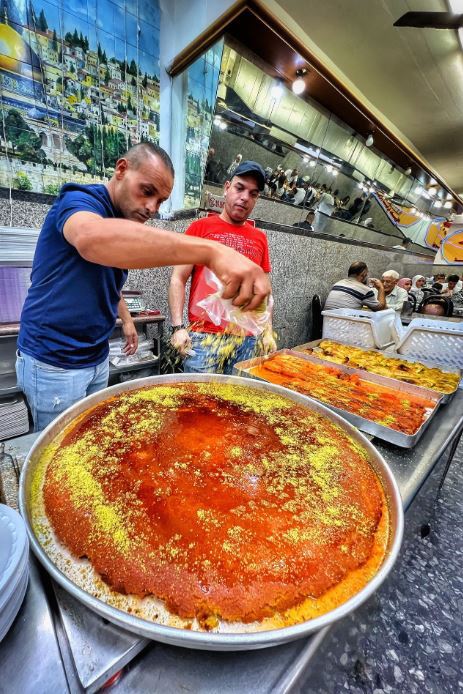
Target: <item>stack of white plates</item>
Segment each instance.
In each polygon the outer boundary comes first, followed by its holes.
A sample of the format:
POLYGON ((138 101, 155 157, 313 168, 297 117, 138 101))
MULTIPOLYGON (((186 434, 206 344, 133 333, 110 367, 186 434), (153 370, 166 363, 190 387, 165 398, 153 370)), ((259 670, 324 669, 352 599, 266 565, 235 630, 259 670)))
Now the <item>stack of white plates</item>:
POLYGON ((20 608, 25 596, 29 574, 29 548, 25 524, 19 513, 7 506, 0 504, 0 642, 4 637, 12 624, 20 608))
POLYGON ((4 397, 0 399, 0 440, 12 438, 29 432, 29 421, 27 407, 22 394, 15 394, 13 395, 4 397))

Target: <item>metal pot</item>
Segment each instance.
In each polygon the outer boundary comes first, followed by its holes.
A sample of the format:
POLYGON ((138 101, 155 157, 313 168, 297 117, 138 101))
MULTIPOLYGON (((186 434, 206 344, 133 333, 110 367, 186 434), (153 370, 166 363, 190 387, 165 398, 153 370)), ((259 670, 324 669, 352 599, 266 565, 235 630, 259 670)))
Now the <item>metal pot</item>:
POLYGON ((306 636, 336 621, 355 609, 374 593, 389 573, 398 555, 403 533, 403 512, 400 494, 394 478, 386 462, 364 435, 341 417, 313 399, 279 386, 238 377, 209 374, 174 374, 131 381, 113 386, 90 396, 72 406, 47 427, 38 438, 29 452, 21 475, 19 495, 20 510, 26 524, 30 542, 34 553, 49 573, 63 588, 89 608, 120 627, 145 637, 173 645, 206 650, 230 651, 255 649, 274 646, 306 636), (119 610, 94 597, 75 584, 55 566, 39 542, 32 527, 31 516, 31 483, 35 469, 47 445, 80 414, 111 396, 145 386, 160 384, 172 384, 180 382, 225 382, 279 394, 322 415, 339 426, 368 452, 370 462, 382 482, 388 503, 390 515, 389 542, 384 560, 376 575, 356 594, 343 604, 319 617, 290 627, 252 633, 206 633, 163 626, 119 610))

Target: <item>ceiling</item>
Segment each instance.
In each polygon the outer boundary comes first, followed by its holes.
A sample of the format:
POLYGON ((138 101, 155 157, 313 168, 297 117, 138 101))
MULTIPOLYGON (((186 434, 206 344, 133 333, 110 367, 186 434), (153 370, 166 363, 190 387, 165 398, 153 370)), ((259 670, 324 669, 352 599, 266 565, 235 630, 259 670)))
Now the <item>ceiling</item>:
POLYGON ((356 96, 403 141, 416 150, 435 172, 462 198, 463 194, 463 53, 455 31, 425 29, 395 28, 392 23, 407 11, 448 11, 446 0, 323 0, 263 0, 263 4, 277 16, 330 70, 356 96))

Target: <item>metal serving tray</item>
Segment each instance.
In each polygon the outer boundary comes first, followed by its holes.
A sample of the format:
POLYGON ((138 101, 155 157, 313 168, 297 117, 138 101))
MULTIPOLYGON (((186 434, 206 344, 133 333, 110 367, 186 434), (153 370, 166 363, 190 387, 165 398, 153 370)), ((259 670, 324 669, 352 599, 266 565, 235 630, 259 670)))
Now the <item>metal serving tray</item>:
POLYGON ((123 628, 145 637, 173 645, 206 650, 231 651, 257 649, 279 645, 308 635, 340 619, 362 604, 382 583, 394 564, 400 548, 403 532, 403 507, 397 484, 386 462, 367 438, 344 419, 313 399, 273 384, 230 376, 206 374, 175 374, 163 376, 151 377, 118 384, 87 397, 64 412, 41 433, 27 456, 20 479, 19 506, 27 528, 32 550, 49 573, 64 589, 88 607, 105 618, 123 628), (382 482, 390 513, 390 530, 385 558, 376 575, 356 594, 343 604, 321 616, 294 626, 252 633, 208 633, 163 626, 117 609, 96 598, 75 584, 55 566, 36 537, 31 521, 31 487, 35 470, 45 449, 77 416, 109 397, 141 387, 160 384, 172 384, 180 382, 224 382, 279 394, 322 415, 336 424, 367 451, 370 463, 382 482))
MULTIPOLYGON (((358 349, 362 349, 366 352, 374 352, 385 356, 392 359, 414 363, 419 363, 429 367, 438 369, 446 373, 457 374, 460 380, 454 391, 446 394, 439 391, 433 391, 442 395, 441 404, 447 403, 453 398, 459 387, 463 387, 463 383, 461 370, 456 368, 453 369, 445 368, 438 364, 425 360, 412 358, 407 356, 385 350, 380 350, 372 348, 363 348, 355 346, 358 349)), ((291 351, 302 353, 307 349, 312 349, 316 352, 315 356, 320 359, 329 364, 336 365, 340 365, 335 362, 325 359, 317 349, 323 339, 302 344, 291 348, 291 351)), ((390 376, 390 380, 396 382, 405 382, 390 376)), ((423 389, 427 391, 430 390, 423 386, 414 386, 423 389)), ((364 369, 358 369, 363 372, 372 373, 364 369)), ((336 340, 329 340, 335 343, 336 340)))
MULTIPOLYGON (((329 366, 349 375, 357 375, 361 380, 386 387, 396 392, 429 399, 434 403, 434 407, 415 434, 409 435, 377 423, 345 410, 326 403, 322 404, 346 419, 352 424, 364 432, 404 448, 412 448, 418 442, 438 409, 442 396, 434 391, 391 379, 362 370, 341 365, 287 349, 283 349, 266 356, 252 359, 235 364, 234 370, 239 375, 244 375, 259 380, 265 380, 249 372, 276 354, 288 354, 325 367, 329 366)), ((294 392, 286 387, 286 391, 294 392)))

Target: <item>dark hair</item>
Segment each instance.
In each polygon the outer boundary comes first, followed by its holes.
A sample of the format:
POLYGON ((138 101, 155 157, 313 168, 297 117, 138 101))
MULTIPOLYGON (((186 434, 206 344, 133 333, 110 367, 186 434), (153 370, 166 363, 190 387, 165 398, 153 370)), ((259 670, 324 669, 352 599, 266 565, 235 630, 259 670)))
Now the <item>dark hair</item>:
POLYGON ((447 277, 447 282, 455 282, 455 283, 459 281, 459 276, 456 274, 452 274, 447 277))
POLYGON ((439 292, 442 290, 443 286, 441 283, 437 282, 432 285, 432 289, 438 292, 439 292))
POLYGON ((440 295, 429 295, 423 299, 419 307, 418 312, 423 313, 424 306, 431 305, 439 305, 443 307, 445 317, 451 317, 453 313, 453 302, 447 297, 440 295))
POLYGON ((411 239, 406 237, 405 237, 402 242, 404 244, 409 244, 413 243, 411 239))
POLYGON ((121 158, 127 159, 136 170, 148 156, 156 156, 160 159, 173 176, 176 174, 170 157, 166 151, 163 148, 156 144, 151 142, 141 142, 130 148, 121 158))
POLYGON ((307 215, 310 214, 315 214, 315 210, 313 208, 309 208, 307 211, 307 215))
POLYGON ((362 261, 355 261, 357 262, 352 263, 348 271, 348 277, 360 275, 363 271, 367 269, 367 264, 362 261))

